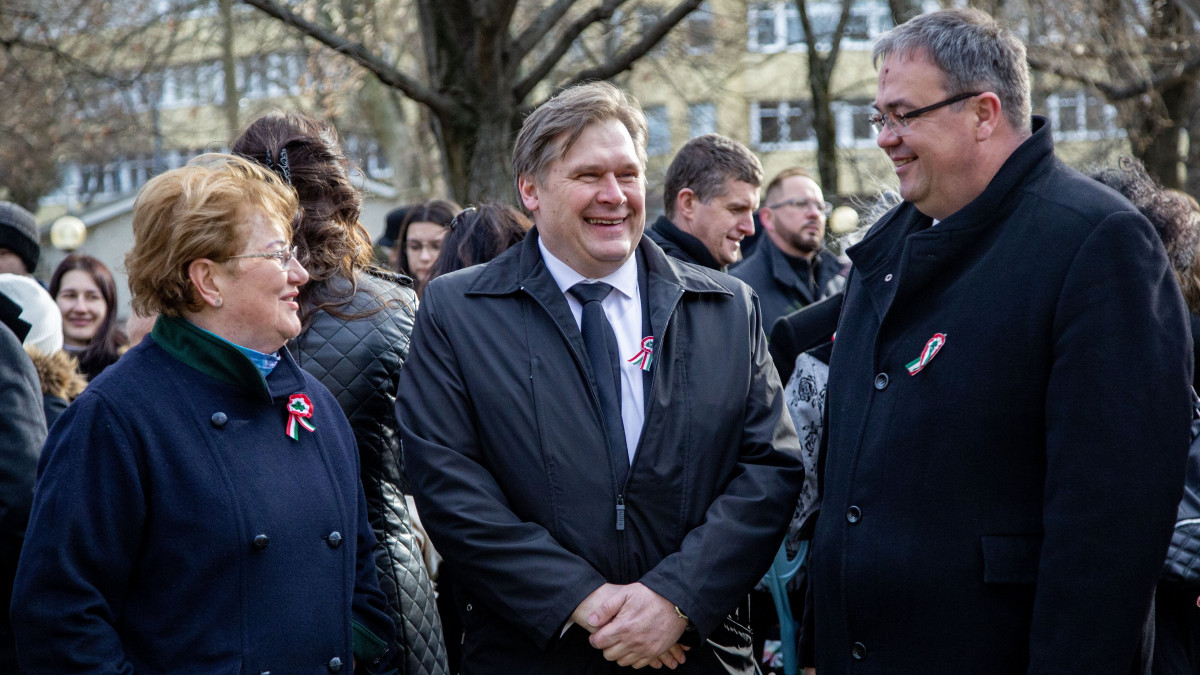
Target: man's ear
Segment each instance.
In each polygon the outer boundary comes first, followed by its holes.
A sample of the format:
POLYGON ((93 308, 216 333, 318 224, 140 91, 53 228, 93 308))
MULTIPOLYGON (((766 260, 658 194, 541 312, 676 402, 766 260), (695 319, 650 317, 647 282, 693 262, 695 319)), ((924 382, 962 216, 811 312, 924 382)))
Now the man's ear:
POLYGON ((531 176, 527 175, 523 175, 518 178, 518 190, 524 205, 530 213, 536 212, 539 204, 538 190, 536 180, 531 176))
POLYGON ((763 226, 764 229, 768 231, 774 232, 775 230, 773 219, 773 212, 769 207, 763 206, 758 209, 759 220, 763 226))
POLYGON ((976 121, 976 137, 978 141, 987 140, 1004 121, 1002 105, 997 95, 992 92, 985 92, 974 98, 973 105, 973 111, 976 121))
POLYGON ((683 188, 677 194, 675 200, 675 212, 681 221, 675 224, 679 226, 684 224, 688 224, 695 219, 696 209, 700 201, 694 191, 690 188, 683 188))
POLYGON ((202 258, 191 261, 187 269, 188 275, 202 302, 206 305, 219 308, 223 303, 222 296, 222 283, 223 279, 220 272, 216 267, 220 264, 211 260, 202 258))

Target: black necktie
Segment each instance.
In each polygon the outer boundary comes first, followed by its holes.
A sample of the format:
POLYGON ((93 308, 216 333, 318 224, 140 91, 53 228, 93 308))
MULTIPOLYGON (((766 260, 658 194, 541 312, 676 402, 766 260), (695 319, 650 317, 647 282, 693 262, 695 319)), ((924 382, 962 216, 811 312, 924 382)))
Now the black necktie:
POLYGON ((581 331, 592 370, 604 420, 607 444, 615 462, 618 486, 623 486, 629 463, 621 413, 619 353, 615 334, 600 303, 613 289, 608 283, 578 283, 568 290, 582 305, 581 331))

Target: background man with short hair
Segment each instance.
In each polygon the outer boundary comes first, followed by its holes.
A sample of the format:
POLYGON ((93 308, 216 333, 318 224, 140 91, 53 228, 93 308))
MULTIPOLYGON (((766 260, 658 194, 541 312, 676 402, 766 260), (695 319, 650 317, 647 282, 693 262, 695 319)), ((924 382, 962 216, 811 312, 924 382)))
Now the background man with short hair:
POLYGON ((1127 200, 1056 160, 1048 122, 1030 115, 1028 67, 1023 43, 989 16, 972 8, 927 13, 891 30, 876 41, 878 144, 892 160, 904 202, 884 216, 848 254, 854 264, 830 362, 821 510, 813 537, 804 653, 821 674, 855 672, 994 675, 1144 672, 1146 622, 1180 499, 1189 435, 1192 358, 1185 306, 1154 229, 1127 200))
POLYGON ((826 221, 832 206, 825 200, 820 187, 807 171, 796 166, 780 172, 768 185, 759 214, 766 236, 751 256, 729 272, 748 284, 758 293, 765 325, 770 329, 778 318, 838 292, 844 288, 848 266, 824 247, 826 221))
POLYGON ((722 271, 741 259, 740 241, 754 233, 753 213, 758 207, 762 168, 758 158, 747 148, 735 140, 714 133, 693 138, 680 149, 668 168, 664 190, 664 213, 646 234, 669 255, 711 269, 722 271))
POLYGON ((536 225, 524 241, 488 263, 434 279, 426 291, 399 387, 397 408, 413 492, 428 531, 459 583, 456 593, 464 626, 463 673, 616 673, 619 666, 679 666, 689 673, 741 673, 753 670, 750 637, 736 609, 769 564, 780 543, 803 477, 796 438, 767 351, 751 289, 731 277, 671 259, 644 235, 646 121, 636 104, 607 82, 567 89, 528 116, 516 141, 513 164, 520 194, 536 225))

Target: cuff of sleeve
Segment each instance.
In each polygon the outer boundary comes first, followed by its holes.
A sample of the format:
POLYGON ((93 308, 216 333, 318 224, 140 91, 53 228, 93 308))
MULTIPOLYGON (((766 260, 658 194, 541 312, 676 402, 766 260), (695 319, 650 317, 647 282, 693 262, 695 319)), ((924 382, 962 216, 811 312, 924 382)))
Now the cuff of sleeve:
POLYGON ((360 661, 370 664, 369 671, 373 673, 378 672, 374 669, 388 656, 389 650, 387 642, 372 632, 357 620, 352 620, 352 631, 353 651, 356 658, 360 661))

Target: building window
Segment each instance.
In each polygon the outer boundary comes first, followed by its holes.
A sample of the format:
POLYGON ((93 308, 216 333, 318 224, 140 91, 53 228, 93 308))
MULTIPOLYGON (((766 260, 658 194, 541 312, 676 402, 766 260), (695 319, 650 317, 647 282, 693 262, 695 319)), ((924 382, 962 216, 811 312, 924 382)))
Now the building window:
MULTIPOLYGON (((798 8, 793 0, 775 0, 751 4, 748 9, 749 51, 768 53, 786 50, 802 50, 807 48, 798 8)), ((844 31, 841 44, 845 47, 855 49, 869 49, 871 40, 892 27, 891 11, 886 2, 878 0, 856 0, 851 9, 851 14, 844 31)), ((836 0, 810 0, 807 5, 808 15, 820 49, 828 49, 841 12, 841 4, 836 0)))
POLYGON ((782 102, 756 102, 752 104, 752 141, 756 147, 767 150, 784 149, 795 149, 809 147, 816 141, 812 125, 811 105, 806 101, 784 101, 782 102))
POLYGON ((840 148, 875 148, 877 135, 870 125, 869 118, 875 111, 872 100, 867 99, 854 99, 849 101, 835 102, 831 105, 835 123, 837 143, 840 148))
POLYGON ((647 153, 652 157, 669 153, 672 147, 667 109, 665 105, 653 105, 644 107, 644 112, 648 125, 647 153))
POLYGON ((710 53, 713 49, 714 42, 713 33, 713 15, 708 2, 703 2, 700 6, 690 13, 685 20, 684 29, 684 35, 687 53, 692 54, 710 53))
POLYGON ((689 139, 702 135, 716 133, 717 129, 715 104, 711 102, 689 104, 688 111, 689 139))
POLYGON ((1056 140, 1074 141, 1089 140, 1097 140, 1119 136, 1123 134, 1116 122, 1116 109, 1099 98, 1084 91, 1051 94, 1045 101, 1045 113, 1049 120, 1056 140))

